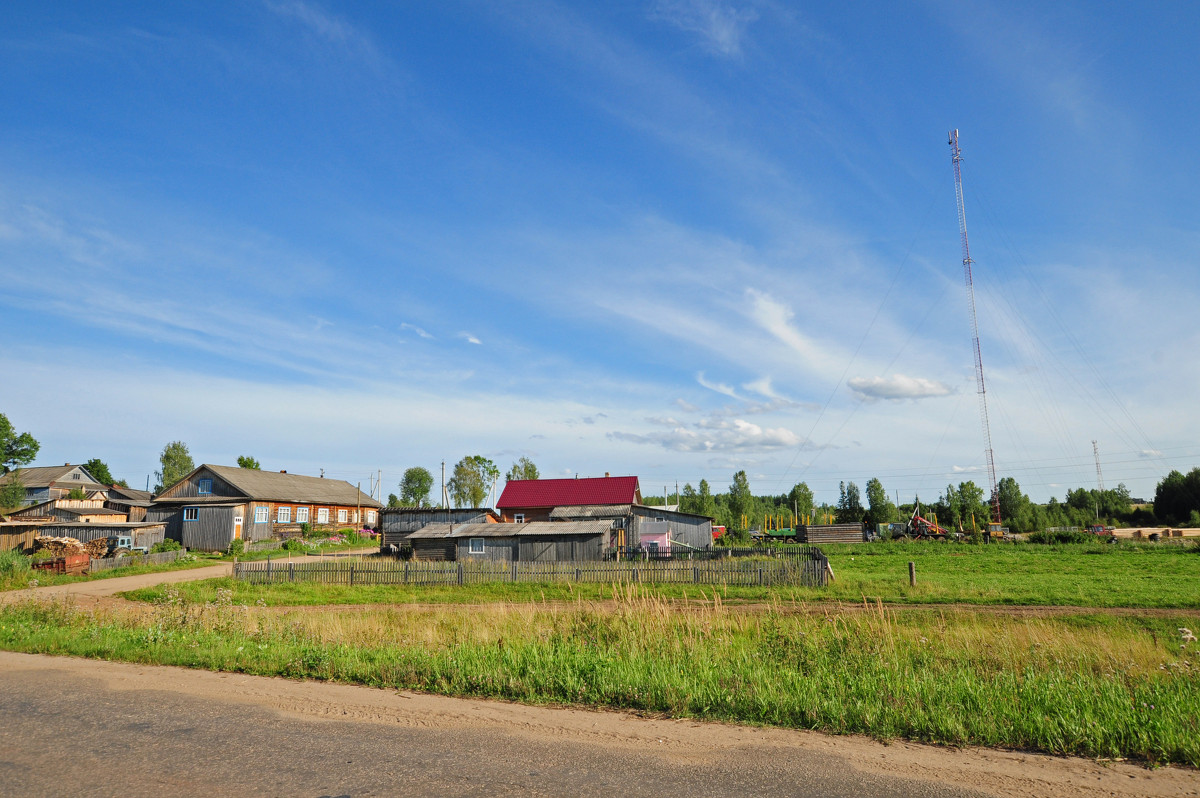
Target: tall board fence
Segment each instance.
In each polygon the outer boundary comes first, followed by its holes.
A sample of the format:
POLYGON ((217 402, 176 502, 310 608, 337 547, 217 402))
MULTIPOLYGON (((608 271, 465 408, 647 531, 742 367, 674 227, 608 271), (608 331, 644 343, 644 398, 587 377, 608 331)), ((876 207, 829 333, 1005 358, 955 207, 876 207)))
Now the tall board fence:
POLYGON ((819 550, 812 549, 810 556, 756 560, 715 560, 627 562, 440 562, 377 560, 350 562, 319 561, 283 562, 260 561, 234 563, 234 578, 254 584, 301 582, 346 585, 462 585, 504 582, 546 583, 562 582, 591 583, 700 584, 738 586, 825 585, 828 573, 827 560, 819 550))

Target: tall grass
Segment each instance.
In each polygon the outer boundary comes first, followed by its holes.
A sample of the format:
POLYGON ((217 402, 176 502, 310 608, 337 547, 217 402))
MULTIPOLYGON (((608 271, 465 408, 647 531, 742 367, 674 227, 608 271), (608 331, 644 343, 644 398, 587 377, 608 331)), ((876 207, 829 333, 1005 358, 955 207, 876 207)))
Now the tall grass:
POLYGON ((832 614, 794 612, 782 605, 757 613, 739 613, 711 594, 703 607, 681 612, 677 604, 632 586, 613 590, 606 603, 542 604, 381 608, 351 613, 335 610, 268 612, 235 604, 227 588, 205 603, 188 602, 173 592, 160 603, 126 611, 26 604, 0 610, 0 648, 181 665, 532 702, 628 708, 664 714, 965 745, 989 745, 1097 757, 1122 757, 1200 765, 1200 668, 1194 648, 1168 620, 1099 616, 1019 619, 961 611, 891 610, 873 604, 867 612, 832 614))

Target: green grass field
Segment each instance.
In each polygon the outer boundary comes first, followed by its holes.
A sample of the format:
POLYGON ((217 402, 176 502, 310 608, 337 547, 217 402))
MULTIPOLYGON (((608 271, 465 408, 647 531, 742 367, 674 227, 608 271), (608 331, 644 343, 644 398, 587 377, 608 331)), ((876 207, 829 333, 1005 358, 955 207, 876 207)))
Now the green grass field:
MULTIPOLYGON (((824 588, 775 588, 735 587, 718 589, 726 602, 800 602, 881 600, 890 604, 971 604, 1200 609, 1200 546, 1104 545, 1004 545, 978 546, 915 542, 826 547, 836 580, 824 588), (909 588, 907 562, 916 562, 918 585, 909 588)), ((335 604, 520 602, 606 599, 613 591, 610 585, 534 584, 500 583, 465 587, 347 586, 304 584, 253 585, 225 580, 182 587, 189 601, 212 601, 217 587, 232 588, 237 603, 263 603, 273 606, 335 604)), ((667 598, 697 598, 711 595, 715 589, 688 585, 665 585, 649 588, 655 595, 667 598)), ((128 594, 129 598, 145 601, 161 600, 165 589, 153 588, 128 594)))
POLYGON ((1091 757, 1131 757, 1155 763, 1200 764, 1200 660, 1174 620, 1091 615, 1021 618, 965 610, 900 609, 810 614, 775 611, 744 612, 716 600, 684 611, 672 602, 631 588, 603 603, 384 607, 348 612, 334 608, 268 612, 236 605, 227 590, 199 605, 172 593, 159 604, 87 610, 29 603, 0 608, 0 647, 9 650, 163 664, 552 704, 621 708, 686 717, 965 745, 997 746, 1091 757))

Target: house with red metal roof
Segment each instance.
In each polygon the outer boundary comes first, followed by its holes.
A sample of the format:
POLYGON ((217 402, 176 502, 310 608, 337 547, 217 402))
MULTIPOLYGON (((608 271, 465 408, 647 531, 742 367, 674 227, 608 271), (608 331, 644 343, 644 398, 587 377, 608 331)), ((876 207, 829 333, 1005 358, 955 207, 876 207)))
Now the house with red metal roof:
POLYGON ((552 520, 550 514, 555 508, 588 506, 593 507, 627 506, 641 503, 642 499, 638 478, 634 476, 611 477, 607 474, 601 478, 577 478, 522 480, 510 480, 506 484, 497 505, 502 521, 520 523, 552 520))
POLYGON ((711 544, 711 518, 643 504, 637 476, 613 477, 607 474, 601 478, 512 480, 507 483, 497 504, 502 522, 521 524, 544 521, 559 522, 611 521, 611 528, 602 544, 607 548, 625 549, 644 548, 708 548, 711 544))

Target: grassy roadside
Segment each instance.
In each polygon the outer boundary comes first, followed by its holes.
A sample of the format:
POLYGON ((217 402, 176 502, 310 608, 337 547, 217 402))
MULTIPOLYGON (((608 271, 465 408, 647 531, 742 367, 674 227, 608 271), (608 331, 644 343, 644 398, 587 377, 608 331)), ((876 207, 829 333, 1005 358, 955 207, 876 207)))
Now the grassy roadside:
MULTIPOLYGON (((837 579, 824 588, 795 588, 721 587, 721 598, 731 602, 799 601, 804 602, 881 600, 886 603, 1010 605, 1200 609, 1200 547, 1156 547, 1140 545, 974 546, 926 543, 825 547, 837 579), (908 586, 907 562, 916 562, 918 585, 908 586)), ((340 586, 305 583, 254 585, 228 580, 215 580, 181 587, 188 601, 213 601, 217 588, 232 589, 235 602, 253 604, 260 601, 271 606, 339 604, 468 603, 585 600, 601 600, 611 592, 608 585, 539 584, 499 583, 464 587, 396 586, 340 586)), ((713 589, 690 585, 660 585, 647 589, 662 598, 711 596, 713 589)), ((151 588, 126 594, 130 598, 143 601, 162 600, 167 588, 151 588)))
POLYGON ((1092 757, 1127 757, 1200 767, 1200 663, 1193 643, 1170 620, 1089 615, 1049 618, 1013 618, 965 611, 889 610, 820 616, 782 612, 740 613, 716 600, 681 613, 673 603, 638 590, 614 591, 606 604, 440 606, 267 613, 236 605, 227 590, 205 603, 190 602, 174 592, 157 605, 83 610, 64 605, 26 603, 0 609, 0 649, 326 680, 520 701, 633 709, 669 715, 964 745, 998 746, 1092 757))
POLYGON ((183 559, 169 563, 154 565, 133 565, 110 569, 93 574, 78 575, 56 574, 46 571, 24 570, 10 571, 0 579, 0 592, 25 589, 32 587, 44 587, 62 585, 155 573, 161 573, 205 567, 221 562, 220 558, 200 555, 192 559, 183 559))

